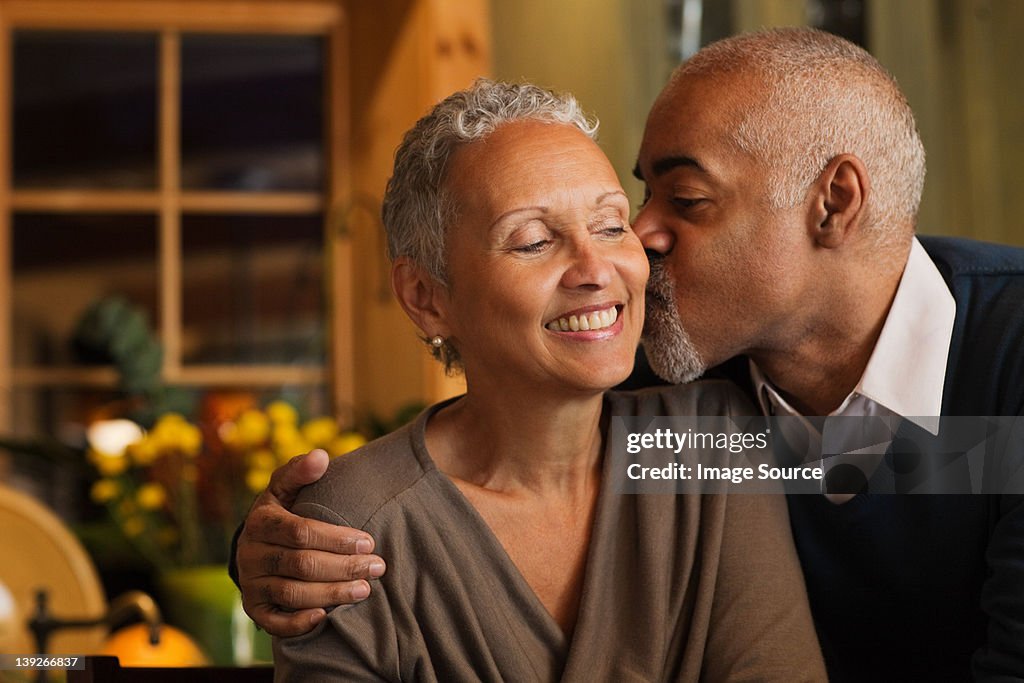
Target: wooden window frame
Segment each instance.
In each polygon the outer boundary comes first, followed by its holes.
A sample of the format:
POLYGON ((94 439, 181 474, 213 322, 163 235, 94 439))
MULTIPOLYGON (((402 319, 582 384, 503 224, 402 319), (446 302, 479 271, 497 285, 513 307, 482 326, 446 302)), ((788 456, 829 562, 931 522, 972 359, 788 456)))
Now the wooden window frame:
MULTIPOLYGON (((157 33, 159 41, 158 182, 157 190, 13 189, 10 134, 0 136, 0 397, 0 430, 9 431, 14 389, 60 386, 112 387, 117 378, 109 368, 13 368, 11 214, 16 211, 75 212, 149 212, 157 217, 159 229, 159 312, 164 353, 163 378, 168 384, 267 387, 287 384, 326 385, 335 414, 348 419, 354 402, 352 246, 350 236, 338 227, 339 207, 346 206, 349 187, 349 155, 348 28, 342 4, 332 0, 132 0, 0 0, 0 101, 12 103, 12 35, 14 30, 35 29, 157 33), (325 38, 325 186, 323 192, 277 192, 255 193, 183 190, 180 185, 180 35, 184 33, 237 33, 315 35, 325 38), (328 313, 325 366, 250 365, 184 365, 181 361, 181 216, 185 212, 277 214, 322 212, 324 218, 325 302, 328 313)), ((0 107, 0 131, 12 130, 11 106, 0 107)))

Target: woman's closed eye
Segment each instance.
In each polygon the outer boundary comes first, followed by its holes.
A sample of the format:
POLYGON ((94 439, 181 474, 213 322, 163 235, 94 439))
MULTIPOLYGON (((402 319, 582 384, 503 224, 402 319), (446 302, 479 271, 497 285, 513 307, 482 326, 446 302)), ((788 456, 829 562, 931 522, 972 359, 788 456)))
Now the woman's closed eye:
POLYGON ((551 243, 551 239, 543 239, 524 244, 511 247, 510 250, 517 253, 524 253, 528 254, 533 253, 540 253, 551 243))
POLYGON ((608 237, 619 237, 627 233, 627 227, 620 225, 616 226, 604 227, 599 230, 599 234, 608 237))

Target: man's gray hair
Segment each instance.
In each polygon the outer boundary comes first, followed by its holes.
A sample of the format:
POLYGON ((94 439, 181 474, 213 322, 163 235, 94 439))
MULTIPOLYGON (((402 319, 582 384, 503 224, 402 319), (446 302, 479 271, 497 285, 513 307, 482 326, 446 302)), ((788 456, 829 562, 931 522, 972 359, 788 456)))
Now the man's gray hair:
POLYGON ((700 76, 737 71, 754 75, 752 88, 763 88, 764 95, 743 100, 754 104, 737 113, 734 144, 766 165, 772 183, 771 202, 777 208, 793 206, 802 201, 810 185, 833 158, 842 153, 854 154, 866 165, 872 184, 867 206, 867 224, 878 244, 907 237, 896 228, 915 224, 925 177, 925 153, 911 108, 893 76, 867 51, 840 37, 816 29, 790 28, 761 31, 728 38, 707 46, 678 68, 672 81, 691 76, 700 76))
MULTIPOLYGON (((459 147, 485 138, 503 124, 528 120, 574 126, 592 139, 596 138, 598 121, 586 116, 574 97, 568 94, 559 94, 528 83, 515 84, 479 78, 471 87, 453 94, 439 103, 407 132, 396 152, 393 174, 388 183, 383 201, 382 214, 390 258, 407 257, 423 268, 440 284, 448 286, 446 239, 449 228, 457 216, 458 208, 444 188, 450 158, 459 147)), ((430 346, 431 353, 443 363, 449 373, 461 367, 458 350, 447 340, 441 347, 430 346)))

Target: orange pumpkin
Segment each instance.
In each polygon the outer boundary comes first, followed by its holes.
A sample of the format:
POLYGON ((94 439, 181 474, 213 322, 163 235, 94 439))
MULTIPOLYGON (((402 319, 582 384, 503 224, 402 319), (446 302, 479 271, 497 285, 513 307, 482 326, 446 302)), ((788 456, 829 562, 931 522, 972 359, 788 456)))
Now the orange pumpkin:
POLYGON ((122 667, 188 667, 209 665, 209 661, 202 651, 188 635, 178 629, 165 624, 161 625, 159 642, 155 645, 151 644, 149 626, 139 623, 118 630, 110 635, 104 644, 99 654, 117 656, 122 667))

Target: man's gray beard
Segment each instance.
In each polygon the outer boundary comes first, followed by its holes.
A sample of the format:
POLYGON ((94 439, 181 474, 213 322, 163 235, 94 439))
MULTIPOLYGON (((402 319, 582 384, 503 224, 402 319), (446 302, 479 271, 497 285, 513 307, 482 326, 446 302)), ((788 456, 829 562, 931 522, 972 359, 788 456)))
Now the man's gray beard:
POLYGON ((675 284, 660 263, 652 263, 646 296, 646 314, 642 341, 649 364, 656 374, 668 382, 678 384, 691 381, 702 375, 707 368, 684 328, 675 303, 675 284))

